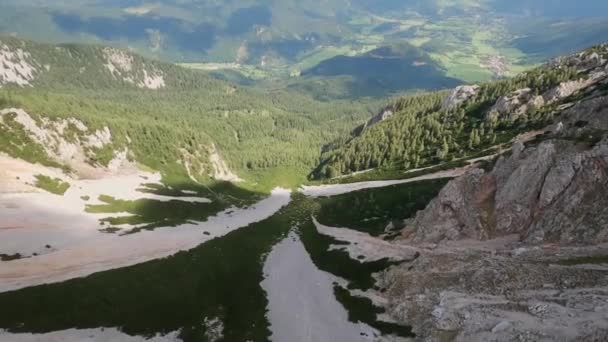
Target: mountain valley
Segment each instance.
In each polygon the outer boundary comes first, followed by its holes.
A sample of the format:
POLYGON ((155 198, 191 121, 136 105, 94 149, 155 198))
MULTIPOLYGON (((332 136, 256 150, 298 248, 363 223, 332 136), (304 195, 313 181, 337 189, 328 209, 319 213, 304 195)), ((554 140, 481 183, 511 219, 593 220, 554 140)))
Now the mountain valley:
POLYGON ((3 1, 0 8, 0 182, 0 342, 93 341, 161 342, 278 341, 398 342, 434 341, 608 341, 608 56, 606 4, 593 0, 586 6, 572 6, 556 1, 405 1, 331 0, 311 4, 291 1, 108 1, 3 1))

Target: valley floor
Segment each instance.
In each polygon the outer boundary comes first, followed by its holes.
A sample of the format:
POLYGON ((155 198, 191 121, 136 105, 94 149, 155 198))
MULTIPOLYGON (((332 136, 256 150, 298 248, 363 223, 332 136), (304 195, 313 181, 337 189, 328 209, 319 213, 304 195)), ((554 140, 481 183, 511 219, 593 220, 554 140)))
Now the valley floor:
MULTIPOLYGON (((192 249, 200 244, 271 216, 290 202, 290 194, 288 190, 276 188, 269 197, 247 208, 229 208, 207 218, 206 222, 196 222, 125 235, 112 234, 103 231, 107 226, 99 220, 109 217, 131 216, 128 212, 106 214, 86 212, 87 206, 104 204, 97 199, 101 196, 109 196, 126 201, 147 200, 161 202, 172 201, 188 203, 210 203, 210 199, 188 196, 172 197, 137 191, 147 184, 160 182, 160 175, 139 171, 129 174, 90 180, 71 180, 61 172, 0 155, 0 166, 6 176, 0 180, 0 253, 6 257, 15 256, 18 260, 0 263, 0 291, 8 291, 41 284, 58 282, 103 271, 137 264, 172 255, 180 251, 192 249), (62 196, 39 190, 32 186, 35 173, 49 173, 70 181, 70 189, 62 196)), ((127 224, 112 227, 125 229, 134 227, 127 224)))
MULTIPOLYGON (((414 335, 410 328, 396 323, 412 323, 417 333, 436 336, 461 328, 461 311, 474 318, 462 333, 479 342, 496 335, 507 342, 517 329, 530 332, 531 336, 569 334, 580 337, 585 327, 600 333, 606 319, 604 282, 605 262, 581 261, 569 266, 562 263, 591 257, 600 260, 608 251, 604 244, 589 248, 561 248, 549 245, 528 247, 514 235, 487 241, 466 240, 415 244, 389 238, 392 224, 386 227, 384 219, 406 219, 420 209, 417 198, 434 198, 445 180, 468 174, 479 157, 466 166, 432 173, 409 179, 302 187, 300 193, 276 188, 269 197, 244 208, 229 208, 208 217, 205 221, 121 235, 99 232, 99 219, 105 215, 86 213, 82 197, 109 194, 133 199, 141 196, 156 201, 179 201, 186 204, 191 196, 162 196, 136 191, 145 182, 158 181, 157 175, 144 173, 90 181, 73 181, 64 198, 31 188, 25 181, 17 193, 14 183, 5 185, 0 197, 1 212, 0 251, 22 252, 42 235, 54 244, 26 258, 0 262, 0 306, 12 308, 0 314, 0 338, 26 342, 54 339, 62 340, 156 342, 225 341, 409 341, 414 335), (397 209, 404 217, 382 211, 382 194, 395 205, 403 201, 411 207, 397 209), (497 278, 519 290, 512 295, 497 278), (178 313, 174 319, 162 314, 166 310, 178 313), (356 212, 336 212, 343 205, 356 212), (526 269, 513 268, 524 263, 526 269)), ((202 197, 199 204, 210 204, 202 197)))

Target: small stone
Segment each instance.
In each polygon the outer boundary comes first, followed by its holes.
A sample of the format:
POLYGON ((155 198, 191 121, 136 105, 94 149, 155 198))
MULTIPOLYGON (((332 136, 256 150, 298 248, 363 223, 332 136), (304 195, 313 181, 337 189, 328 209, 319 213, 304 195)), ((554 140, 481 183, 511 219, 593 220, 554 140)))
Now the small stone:
POLYGON ((512 324, 508 321, 504 320, 500 322, 497 325, 492 328, 491 332, 494 333, 498 333, 506 330, 511 327, 512 324))

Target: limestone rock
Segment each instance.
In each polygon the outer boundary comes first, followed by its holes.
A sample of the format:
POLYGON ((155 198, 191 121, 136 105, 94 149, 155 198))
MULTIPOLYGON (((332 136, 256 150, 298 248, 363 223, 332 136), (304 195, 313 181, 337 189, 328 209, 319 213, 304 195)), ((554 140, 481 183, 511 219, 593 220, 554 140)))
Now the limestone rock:
POLYGON ((78 175, 92 177, 100 172, 108 172, 112 173, 120 171, 123 167, 132 166, 128 159, 128 148, 114 152, 114 158, 106 165, 98 165, 95 161, 98 150, 114 143, 110 129, 106 127, 90 133, 89 128, 81 121, 73 118, 61 119, 51 119, 43 117, 36 120, 28 113, 22 109, 16 108, 0 109, 0 125, 6 124, 9 118, 19 125, 24 132, 34 143, 40 145, 49 158, 69 167, 78 175))
POLYGON ((15 84, 22 87, 31 86, 31 82, 35 79, 37 72, 36 64, 30 53, 21 49, 12 49, 8 46, 0 43, 0 86, 8 84, 15 84))
POLYGON ((608 235, 608 214, 601 207, 608 203, 608 143, 602 143, 589 151, 580 151, 576 143, 559 141, 547 141, 536 147, 523 149, 522 145, 515 146, 510 158, 501 158, 490 173, 476 169, 450 182, 426 208, 417 214, 415 218, 403 231, 402 235, 406 240, 418 243, 425 242, 435 243, 447 240, 459 240, 467 238, 481 240, 514 234, 531 242, 590 243, 603 243, 608 235))
POLYGON ((480 88, 478 85, 465 85, 454 88, 450 94, 444 98, 442 105, 442 109, 446 110, 454 108, 463 103, 477 94, 480 88))
POLYGON ((397 266, 381 274, 378 278, 388 300, 387 313, 399 322, 411 325, 420 341, 517 341, 523 336, 530 341, 599 341, 608 339, 608 318, 603 311, 608 300, 608 268, 594 268, 565 267, 556 265, 556 254, 575 258, 580 253, 606 253, 606 247, 586 250, 571 248, 531 250, 519 255, 511 253, 513 246, 507 245, 499 246, 495 254, 488 254, 484 246, 446 245, 411 262, 397 266))
POLYGON ((543 99, 549 104, 557 102, 570 96, 594 83, 591 79, 580 79, 572 81, 563 82, 554 88, 546 92, 542 95, 543 99))
POLYGON ((529 102, 532 105, 539 102, 533 95, 532 89, 528 88, 524 88, 515 91, 509 95, 500 97, 487 115, 488 119, 493 116, 497 116, 502 118, 506 117, 509 121, 514 121, 529 110, 529 102))
POLYGON ((391 105, 387 107, 383 108, 378 114, 374 116, 369 120, 368 121, 365 127, 370 127, 388 119, 394 115, 394 109, 391 105))

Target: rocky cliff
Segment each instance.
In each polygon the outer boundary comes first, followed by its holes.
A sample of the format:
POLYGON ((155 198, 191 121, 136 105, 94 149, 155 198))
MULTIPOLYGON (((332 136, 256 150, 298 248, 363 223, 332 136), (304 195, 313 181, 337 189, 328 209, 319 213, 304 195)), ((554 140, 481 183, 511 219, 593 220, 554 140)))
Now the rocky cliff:
MULTIPOLYGON (((559 92, 561 103, 554 114, 554 121, 539 138, 526 144, 517 143, 510 152, 498 157, 489 171, 475 168, 448 183, 438 196, 413 218, 406 221, 400 237, 395 243, 420 250, 420 255, 416 260, 399 265, 379 275, 379 285, 387 300, 388 313, 395 320, 413 326, 419 340, 430 341, 607 341, 608 336, 608 101, 605 72, 598 70, 597 76, 580 81, 575 91, 567 90, 568 84, 541 96, 544 103, 550 103, 559 92)), ((511 98, 500 99, 490 112, 512 115, 526 111, 534 92, 520 91, 511 98)), ((605 68, 605 61, 594 55, 577 55, 575 65, 582 68, 605 68)))

